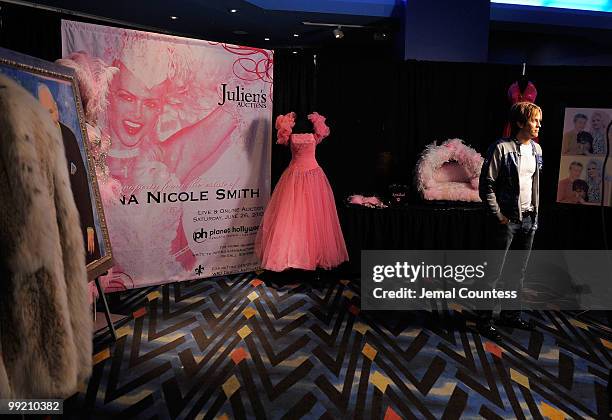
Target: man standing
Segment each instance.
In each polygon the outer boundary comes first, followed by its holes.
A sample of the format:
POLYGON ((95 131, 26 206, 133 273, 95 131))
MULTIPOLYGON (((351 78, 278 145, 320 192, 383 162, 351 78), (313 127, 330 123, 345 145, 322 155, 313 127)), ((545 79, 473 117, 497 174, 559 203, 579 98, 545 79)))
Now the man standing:
MULTIPOLYGON (((525 272, 538 220, 539 190, 539 179, 542 166, 542 151, 540 145, 532 140, 538 136, 542 118, 542 110, 535 104, 528 102, 520 102, 513 105, 510 111, 511 137, 498 140, 489 147, 480 174, 479 194, 492 217, 494 226, 490 249, 502 250, 499 263, 494 265, 498 269, 495 276, 490 276, 486 287, 493 288, 502 276, 506 287, 521 291, 525 272), (510 248, 519 250, 517 264, 510 267, 508 259, 510 248)), ((499 324, 516 328, 531 329, 531 324, 522 319, 515 302, 514 310, 501 310, 499 324)), ((499 340, 500 336, 492 321, 492 310, 479 312, 479 331, 485 336, 494 340, 499 340)))

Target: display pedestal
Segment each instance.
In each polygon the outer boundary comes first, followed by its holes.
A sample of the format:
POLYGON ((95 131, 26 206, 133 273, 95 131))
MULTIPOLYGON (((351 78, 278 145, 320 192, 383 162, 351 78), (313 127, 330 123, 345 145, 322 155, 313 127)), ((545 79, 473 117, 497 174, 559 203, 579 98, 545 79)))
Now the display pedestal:
MULTIPOLYGON (((494 227, 483 203, 437 202, 415 203, 396 208, 374 209, 364 207, 337 205, 338 212, 350 260, 349 267, 354 274, 361 270, 361 250, 484 250, 488 248, 488 238, 495 234, 494 227)), ((601 209, 597 207, 566 204, 551 204, 540 207, 538 228, 534 241, 533 249, 554 250, 591 249, 595 250, 606 249, 606 245, 603 240, 606 230, 602 224, 601 209)), ((612 221, 612 208, 604 207, 605 218, 612 221)), ((612 242, 610 235, 608 243, 612 242)))

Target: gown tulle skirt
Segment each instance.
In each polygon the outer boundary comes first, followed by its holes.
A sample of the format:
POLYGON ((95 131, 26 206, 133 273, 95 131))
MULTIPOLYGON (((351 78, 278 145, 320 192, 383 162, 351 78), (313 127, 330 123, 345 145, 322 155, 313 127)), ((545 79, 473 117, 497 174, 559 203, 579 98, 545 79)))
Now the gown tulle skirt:
POLYGON ((257 255, 260 259, 262 268, 274 271, 282 271, 289 268, 312 270, 318 268, 330 269, 349 259, 338 218, 332 189, 321 167, 303 170, 296 166, 289 165, 278 182, 267 207, 256 238, 255 249, 257 255))

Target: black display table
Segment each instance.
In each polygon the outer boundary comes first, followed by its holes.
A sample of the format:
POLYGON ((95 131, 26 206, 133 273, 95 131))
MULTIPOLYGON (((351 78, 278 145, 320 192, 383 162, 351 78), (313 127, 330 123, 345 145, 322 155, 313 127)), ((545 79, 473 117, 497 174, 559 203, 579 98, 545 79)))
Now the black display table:
MULTIPOLYGON (((373 209, 367 207, 339 205, 338 212, 349 254, 351 271, 359 270, 361 250, 402 249, 453 250, 467 249, 471 250, 486 249, 487 239, 492 227, 487 221, 488 217, 483 204, 441 203, 431 204, 423 203, 397 208, 373 209)), ((539 226, 534 243, 534 249, 604 249, 601 209, 597 207, 555 204, 541 208, 539 226)), ((606 208, 605 212, 607 225, 612 227, 612 209, 606 208)))

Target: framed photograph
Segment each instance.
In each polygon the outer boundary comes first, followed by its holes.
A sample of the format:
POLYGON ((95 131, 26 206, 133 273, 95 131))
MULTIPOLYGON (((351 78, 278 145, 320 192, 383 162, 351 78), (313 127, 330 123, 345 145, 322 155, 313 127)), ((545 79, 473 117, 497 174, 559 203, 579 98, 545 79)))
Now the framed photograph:
POLYGON ((612 145, 612 126, 609 122, 612 118, 612 109, 592 108, 565 108, 563 137, 561 143, 561 157, 557 193, 557 202, 562 203, 592 205, 599 205, 612 206, 612 180, 611 169, 612 163, 606 161, 606 154, 612 145))
POLYGON ((92 158, 88 150, 87 137, 84 115, 74 71, 69 68, 12 51, 0 48, 0 72, 16 81, 35 97, 50 113, 62 135, 67 161, 71 185, 76 205, 79 212, 84 241, 88 276, 90 280, 106 272, 112 265, 112 253, 92 158))

